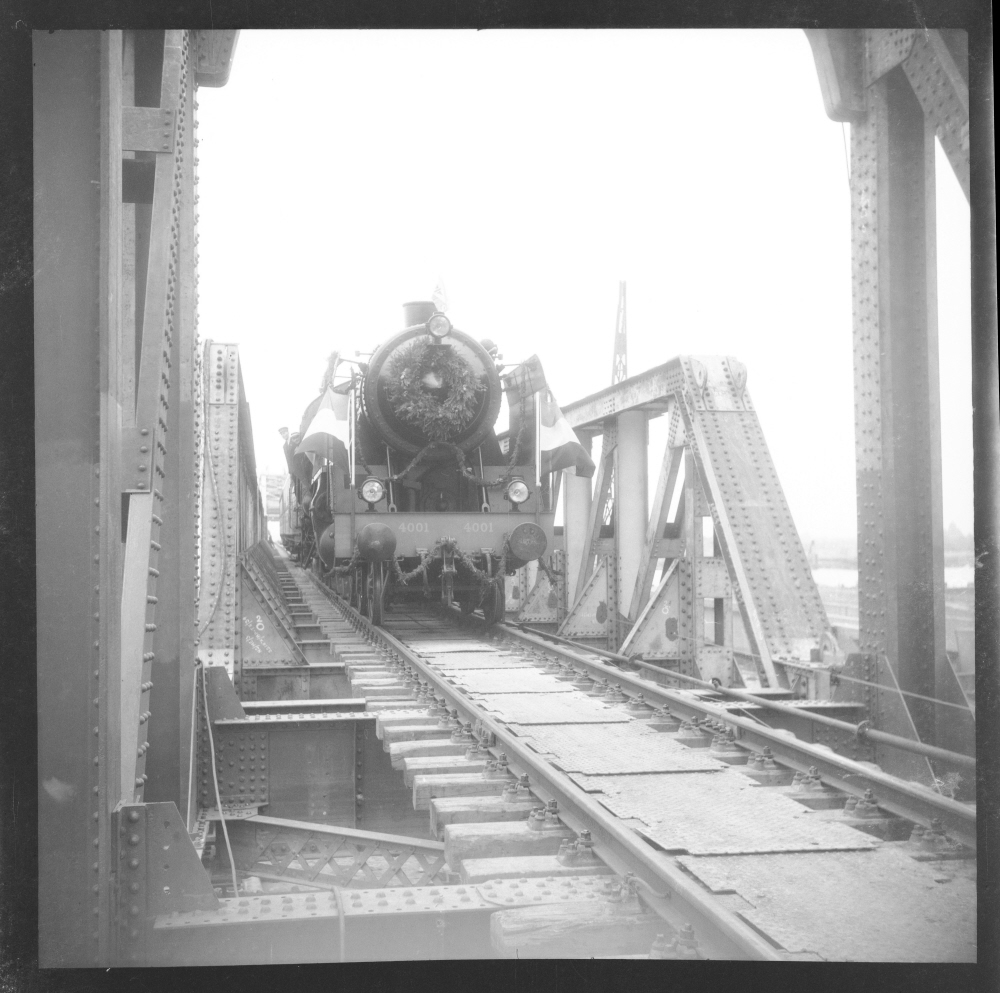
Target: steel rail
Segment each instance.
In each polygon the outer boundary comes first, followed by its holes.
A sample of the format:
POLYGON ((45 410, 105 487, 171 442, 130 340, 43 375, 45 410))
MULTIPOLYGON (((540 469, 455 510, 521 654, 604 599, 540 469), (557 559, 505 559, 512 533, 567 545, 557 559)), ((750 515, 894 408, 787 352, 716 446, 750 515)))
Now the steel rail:
MULTIPOLYGON (((792 707, 779 701, 762 698, 743 690, 718 686, 713 683, 656 666, 642 660, 595 648, 595 653, 631 666, 651 671, 668 678, 696 685, 701 688, 746 701, 774 711, 793 715, 849 733, 861 739, 867 739, 952 765, 975 770, 976 758, 940 748, 868 727, 863 724, 857 725, 808 710, 792 707)), ((523 625, 517 625, 522 632, 544 638, 558 637, 523 625)), ((557 638, 560 643, 567 644, 567 639, 557 638)), ((575 645, 581 649, 587 646, 575 645)))
POLYGON ((564 774, 555 769, 516 740, 511 733, 417 655, 404 643, 383 628, 372 628, 367 619, 326 586, 319 584, 329 599, 364 627, 370 636, 380 640, 434 684, 442 695, 453 700, 460 709, 496 737, 497 749, 507 753, 509 767, 519 774, 528 774, 532 790, 543 802, 554 798, 559 805, 559 818, 575 831, 590 830, 598 856, 620 875, 630 872, 644 882, 641 899, 676 929, 683 923, 691 923, 702 945, 719 952, 718 958, 786 961, 786 957, 769 941, 706 893, 695 881, 670 864, 666 857, 626 827, 564 774), (656 887, 665 885, 670 892, 657 895, 656 887))
MULTIPOLYGON (((651 694, 687 716, 706 715, 725 721, 740 731, 741 744, 758 751, 767 744, 777 761, 802 773, 815 766, 823 782, 837 789, 861 798, 869 788, 875 792, 878 805, 894 814, 929 827, 934 819, 938 819, 944 828, 965 846, 976 850, 976 810, 925 787, 892 776, 880 770, 837 754, 826 746, 812 744, 797 738, 790 732, 774 729, 748 718, 739 717, 726 709, 681 693, 592 658, 587 658, 572 650, 542 640, 504 623, 503 632, 534 647, 558 654, 604 676, 613 676, 623 684, 647 697, 651 694)), ((580 646, 582 650, 589 651, 589 646, 580 646)), ((800 711, 790 708, 800 717, 800 711)))
POLYGON ((720 907, 691 880, 669 865, 652 847, 625 828, 567 776, 533 754, 494 718, 469 699, 464 691, 450 684, 402 642, 385 630, 381 635, 390 646, 437 687, 441 693, 452 697, 462 710, 495 736, 497 747, 508 755, 509 765, 516 772, 529 774, 532 791, 542 800, 555 799, 559 805, 559 818, 576 831, 590 829, 597 854, 621 874, 629 870, 650 884, 650 874, 658 885, 666 885, 671 892, 667 900, 643 891, 643 899, 675 926, 680 923, 671 901, 675 895, 691 908, 680 915, 693 924, 705 943, 710 940, 707 929, 714 929, 737 950, 754 959, 784 960, 774 947, 725 909, 720 907))

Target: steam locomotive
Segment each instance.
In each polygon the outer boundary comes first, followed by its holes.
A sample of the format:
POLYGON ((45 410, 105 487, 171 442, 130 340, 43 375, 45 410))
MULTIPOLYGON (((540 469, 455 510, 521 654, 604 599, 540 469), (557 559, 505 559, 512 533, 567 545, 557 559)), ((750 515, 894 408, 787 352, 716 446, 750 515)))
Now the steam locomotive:
POLYGON ((431 302, 404 304, 404 328, 377 347, 367 363, 352 363, 350 375, 335 382, 340 356, 333 355, 318 396, 306 410, 297 435, 282 429, 291 480, 283 506, 280 538, 288 550, 378 625, 392 603, 422 598, 457 604, 465 614, 480 608, 488 624, 504 618, 506 576, 543 555, 553 542, 554 500, 549 474, 540 472, 538 395, 524 364, 504 374, 495 344, 460 332, 431 302), (495 431, 503 392, 507 392, 510 428, 500 439, 495 431))

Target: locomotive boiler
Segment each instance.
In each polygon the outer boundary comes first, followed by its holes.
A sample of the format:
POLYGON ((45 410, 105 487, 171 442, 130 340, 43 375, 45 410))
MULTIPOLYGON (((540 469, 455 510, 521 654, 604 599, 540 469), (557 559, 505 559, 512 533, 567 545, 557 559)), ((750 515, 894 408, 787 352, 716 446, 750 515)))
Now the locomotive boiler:
POLYGON ((489 624, 504 617, 505 577, 552 548, 554 511, 549 475, 540 472, 538 386, 520 365, 504 375, 495 344, 460 331, 430 302, 404 304, 404 328, 377 347, 366 363, 353 363, 349 377, 335 377, 339 359, 333 355, 319 395, 307 408, 298 435, 287 438, 286 447, 292 479, 281 530, 286 547, 378 625, 392 604, 409 599, 429 598, 457 604, 465 614, 480 608, 489 624), (502 446, 495 429, 505 391, 510 420, 502 446))

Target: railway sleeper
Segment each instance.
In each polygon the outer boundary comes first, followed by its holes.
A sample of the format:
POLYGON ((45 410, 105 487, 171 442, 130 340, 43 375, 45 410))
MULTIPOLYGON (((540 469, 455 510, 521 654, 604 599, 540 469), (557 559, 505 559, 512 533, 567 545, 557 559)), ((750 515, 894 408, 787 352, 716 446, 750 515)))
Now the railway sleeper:
POLYGON ((379 712, 376 719, 376 724, 379 738, 383 739, 386 731, 392 728, 408 726, 437 727, 439 720, 438 716, 431 715, 424 709, 418 709, 406 702, 387 703, 379 712))
POLYGON ((555 818, 551 823, 540 823, 530 815, 527 820, 480 823, 455 823, 444 826, 445 861, 456 871, 465 859, 503 858, 533 855, 557 855, 567 842, 576 842, 577 834, 555 818))
POLYGON ((433 798, 430 802, 430 832, 432 837, 442 840, 446 826, 454 824, 525 821, 540 802, 528 793, 524 798, 516 797, 511 800, 506 793, 500 796, 473 796, 433 798))
POLYGON ((369 702, 369 709, 380 713, 397 713, 404 710, 413 711, 415 716, 426 716, 426 710, 416 710, 414 709, 412 700, 394 700, 386 698, 381 700, 369 702))
POLYGON ((465 756, 467 748, 463 743, 453 742, 450 738, 397 742, 391 745, 388 750, 392 767, 403 771, 405 759, 423 757, 448 757, 465 756))
POLYGON ((334 656, 345 665, 347 672, 353 676, 382 675, 395 675, 394 668, 375 653, 348 653, 335 648, 334 656))
POLYGON ((383 730, 381 736, 384 750, 388 752, 390 745, 396 742, 415 740, 440 740, 451 741, 451 735, 449 730, 440 728, 436 720, 432 723, 423 723, 419 717, 414 717, 404 724, 396 724, 388 726, 383 725, 383 730))
POLYGON ((403 771, 404 781, 407 786, 412 787, 415 775, 481 773, 486 767, 486 759, 472 759, 466 758, 464 752, 460 755, 422 756, 403 759, 403 771))
POLYGON ((353 684, 359 686, 390 687, 401 692, 405 691, 405 684, 396 676, 383 669, 371 670, 360 672, 356 669, 348 667, 349 680, 353 684))
POLYGON ((397 701, 404 701, 410 698, 403 687, 398 685, 378 685, 368 682, 360 683, 356 681, 351 681, 352 696, 397 701))
POLYGON ((528 856, 496 857, 477 859, 463 859, 460 868, 461 881, 465 883, 482 883, 496 879, 519 879, 523 884, 530 878, 545 878, 575 876, 614 876, 614 871, 604 863, 595 858, 588 864, 574 862, 562 863, 557 855, 530 855, 528 856))
POLYGON ((506 784, 514 781, 512 777, 489 779, 480 774, 415 775, 412 788, 413 810, 430 810, 430 800, 441 797, 472 796, 500 796, 506 784))

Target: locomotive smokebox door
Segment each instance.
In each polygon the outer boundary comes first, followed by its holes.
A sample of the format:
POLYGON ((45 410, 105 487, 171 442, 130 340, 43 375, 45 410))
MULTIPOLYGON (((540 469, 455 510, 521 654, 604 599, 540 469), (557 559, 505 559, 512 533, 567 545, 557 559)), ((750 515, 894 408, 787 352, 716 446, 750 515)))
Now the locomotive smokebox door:
POLYGON ((499 414, 502 390, 495 363, 484 347, 469 335, 446 324, 442 338, 434 335, 425 322, 394 335, 374 352, 365 373, 360 396, 363 413, 380 437, 395 451, 412 457, 433 443, 456 446, 464 452, 474 451, 487 438, 499 414))

